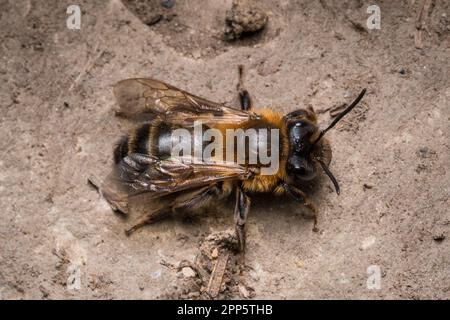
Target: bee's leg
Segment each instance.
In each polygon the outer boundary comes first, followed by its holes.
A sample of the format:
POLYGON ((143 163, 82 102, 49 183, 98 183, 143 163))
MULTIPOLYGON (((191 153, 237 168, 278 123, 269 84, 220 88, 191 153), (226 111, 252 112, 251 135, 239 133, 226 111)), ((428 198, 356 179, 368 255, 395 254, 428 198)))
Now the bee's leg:
POLYGON ((168 216, 172 213, 175 213, 179 211, 194 211, 209 204, 214 198, 219 198, 222 196, 226 196, 227 191, 222 186, 222 184, 218 183, 213 185, 204 187, 190 191, 186 191, 173 200, 173 204, 164 208, 151 212, 143 217, 138 223, 125 231, 126 235, 129 235, 138 229, 146 225, 154 223, 168 216))
POLYGON ((220 198, 227 195, 223 188, 222 189, 222 184, 217 183, 210 186, 204 187, 182 194, 174 200, 174 204, 172 207, 172 212, 183 211, 194 211, 210 204, 212 200, 220 198))
POLYGON ((128 229, 125 230, 125 235, 129 236, 134 232, 142 227, 146 225, 151 224, 163 219, 169 215, 170 215, 171 211, 167 208, 163 208, 163 209, 158 210, 147 214, 134 225, 128 229))
POLYGON ((248 215, 250 208, 251 201, 250 198, 240 185, 239 187, 236 188, 236 199, 235 212, 234 214, 236 233, 240 250, 243 251, 245 250, 245 225, 248 215))
POLYGON ((251 110, 252 106, 251 104, 251 100, 250 96, 248 92, 244 87, 243 82, 243 66, 239 64, 238 68, 239 74, 239 81, 237 87, 241 108, 243 110, 251 110))
POLYGON ((285 190, 285 192, 295 200, 301 203, 305 206, 313 213, 313 217, 314 221, 313 231, 316 232, 318 231, 317 224, 317 209, 315 205, 311 202, 304 192, 294 186, 290 185, 286 183, 282 183, 281 187, 285 190))
POLYGON ((241 108, 243 110, 251 110, 251 100, 249 94, 247 90, 244 90, 239 92, 241 108))

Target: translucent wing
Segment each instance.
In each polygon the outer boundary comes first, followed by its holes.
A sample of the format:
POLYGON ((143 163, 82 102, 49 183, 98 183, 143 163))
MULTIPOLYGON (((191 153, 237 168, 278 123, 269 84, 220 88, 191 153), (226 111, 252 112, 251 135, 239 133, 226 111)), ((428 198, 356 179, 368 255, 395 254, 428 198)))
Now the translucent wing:
POLYGON ((136 78, 121 81, 115 85, 114 90, 115 95, 120 108, 118 113, 131 118, 136 118, 141 117, 145 118, 158 117, 164 121, 166 121, 184 126, 191 126, 196 121, 201 121, 205 124, 225 123, 236 124, 244 123, 254 119, 258 119, 260 117, 251 111, 244 111, 228 107, 222 104, 216 103, 191 94, 160 81, 147 78, 136 78))
POLYGON ((185 190, 208 185, 220 181, 246 179, 250 174, 246 168, 236 163, 223 162, 213 163, 194 163, 194 159, 180 158, 173 158, 162 160, 152 156, 134 153, 126 157, 118 164, 107 178, 100 189, 102 194, 114 208, 126 213, 128 212, 128 206, 130 199, 136 196, 142 196, 144 193, 147 200, 162 197, 169 194, 185 190))

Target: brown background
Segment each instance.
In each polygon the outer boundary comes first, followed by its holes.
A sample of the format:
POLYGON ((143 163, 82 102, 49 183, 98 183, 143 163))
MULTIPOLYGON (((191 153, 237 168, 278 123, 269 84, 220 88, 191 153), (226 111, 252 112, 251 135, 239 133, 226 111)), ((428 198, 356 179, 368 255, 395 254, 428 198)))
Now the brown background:
POLYGON ((270 15, 266 31, 250 39, 229 43, 220 40, 226 10, 232 6, 230 1, 177 1, 173 9, 161 9, 158 1, 139 7, 129 5, 135 16, 120 0, 78 2, 83 12, 81 30, 75 31, 66 29, 66 1, 0 0, 0 109, 0 198, 1 204, 0 235, 0 298, 156 298, 168 293, 180 282, 177 273, 159 264, 163 259, 174 262, 195 256, 199 242, 208 232, 224 230, 232 226, 232 200, 226 202, 205 217, 188 222, 176 218, 145 228, 127 239, 123 232, 126 222, 111 212, 108 206, 85 182, 90 174, 103 175, 110 169, 112 145, 128 125, 114 117, 112 85, 121 79, 139 76, 154 77, 210 99, 236 105, 237 63, 247 67, 246 84, 254 99, 255 108, 267 107, 284 113, 311 104, 318 111, 321 125, 330 121, 329 108, 350 101, 363 86, 369 88, 363 104, 330 134, 334 152, 331 168, 341 183, 342 193, 337 198, 328 179, 321 179, 313 197, 320 210, 319 223, 320 233, 312 233, 312 222, 302 216, 302 208, 288 200, 256 197, 248 224, 247 270, 242 277, 255 291, 255 298, 450 298, 449 194, 450 190, 449 152, 450 98, 449 1, 436 0, 425 22, 422 50, 415 47, 416 20, 423 1, 375 1, 381 8, 381 31, 371 31, 366 29, 367 5, 364 1, 261 1, 261 6, 270 15), (380 290, 367 290, 367 269, 370 265, 379 265, 383 274, 380 290), (79 267, 82 285, 79 290, 67 289, 66 282, 72 269, 79 267), (145 25, 141 19, 159 12, 163 20, 152 26, 145 25))

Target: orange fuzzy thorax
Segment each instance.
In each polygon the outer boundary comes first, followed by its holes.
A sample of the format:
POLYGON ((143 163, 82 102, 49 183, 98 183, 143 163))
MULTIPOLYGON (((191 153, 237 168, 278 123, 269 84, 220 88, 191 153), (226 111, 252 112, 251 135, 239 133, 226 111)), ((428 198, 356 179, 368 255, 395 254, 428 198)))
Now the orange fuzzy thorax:
POLYGON ((288 152, 289 144, 287 137, 286 127, 283 119, 283 115, 272 110, 264 109, 257 112, 262 118, 262 122, 266 123, 271 128, 275 128, 280 130, 280 144, 279 167, 278 172, 274 175, 257 175, 250 179, 243 181, 243 189, 250 192, 270 192, 275 191, 280 181, 285 179, 286 176, 285 165, 288 152))

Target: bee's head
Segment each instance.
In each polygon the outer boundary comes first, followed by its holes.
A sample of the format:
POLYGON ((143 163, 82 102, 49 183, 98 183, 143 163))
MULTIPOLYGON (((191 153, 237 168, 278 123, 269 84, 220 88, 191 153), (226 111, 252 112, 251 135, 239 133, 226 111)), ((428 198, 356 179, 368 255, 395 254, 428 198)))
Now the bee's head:
POLYGON ((289 143, 289 153, 286 165, 287 175, 295 180, 310 180, 316 177, 320 166, 334 184, 337 193, 339 194, 339 185, 328 167, 331 161, 332 154, 330 144, 323 136, 330 129, 344 116, 355 107, 362 98, 365 93, 365 88, 355 101, 336 117, 332 123, 325 130, 320 130, 317 124, 317 117, 312 108, 306 109, 302 109, 289 113, 284 119, 286 124, 289 143))
POLYGON ((316 162, 314 159, 320 151, 321 144, 314 144, 320 133, 320 131, 317 125, 317 120, 314 112, 311 107, 310 109, 303 109, 292 112, 285 117, 289 142, 289 153, 286 168, 288 175, 296 180, 310 180, 316 177, 318 169, 316 162))

